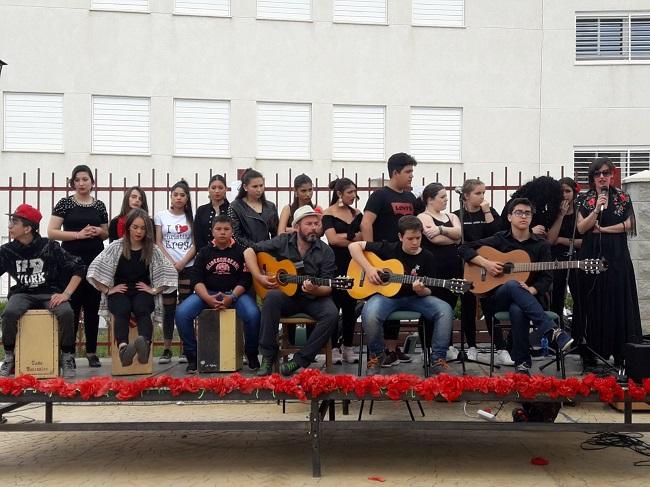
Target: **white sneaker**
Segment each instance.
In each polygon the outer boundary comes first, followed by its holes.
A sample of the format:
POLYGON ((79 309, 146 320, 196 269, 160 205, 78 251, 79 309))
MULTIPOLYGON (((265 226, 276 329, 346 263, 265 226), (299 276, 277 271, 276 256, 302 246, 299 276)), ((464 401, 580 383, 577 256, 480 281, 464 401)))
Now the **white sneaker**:
POLYGON ((478 351, 476 347, 469 347, 466 353, 467 359, 473 361, 477 361, 478 357, 478 351))
POLYGON ((352 347, 348 347, 342 344, 341 348, 341 352, 343 360, 347 363, 352 364, 358 363, 358 355, 354 352, 354 348, 352 347))
POLYGON ((512 360, 510 355, 508 351, 506 350, 498 350, 496 354, 495 360, 495 364, 499 365, 512 366, 514 365, 514 361, 512 360))
POLYGON ((341 365, 343 362, 343 358, 341 352, 339 348, 333 348, 332 351, 332 363, 335 365, 341 365))
POLYGON ((181 363, 188 363, 188 361, 187 357, 184 353, 180 355, 179 358, 178 362, 181 363))
POLYGON ((458 348, 457 350, 453 345, 451 347, 450 345, 446 353, 446 361, 456 360, 459 354, 458 348))

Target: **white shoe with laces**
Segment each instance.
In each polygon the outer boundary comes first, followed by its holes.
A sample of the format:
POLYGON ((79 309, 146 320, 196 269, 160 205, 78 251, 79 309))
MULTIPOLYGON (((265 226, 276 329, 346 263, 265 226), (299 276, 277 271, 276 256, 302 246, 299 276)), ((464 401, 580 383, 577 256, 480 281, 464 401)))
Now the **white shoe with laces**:
POLYGON ((513 366, 514 362, 511 357, 508 351, 506 350, 498 350, 495 357, 495 365, 513 366))
POLYGON ((446 353, 446 361, 451 361, 457 359, 457 358, 459 354, 458 348, 457 350, 453 345, 451 347, 450 345, 446 353))
POLYGON ((473 361, 477 361, 478 359, 478 351, 476 347, 469 347, 466 353, 467 359, 473 361))
POLYGON ((332 351, 332 361, 334 365, 341 365, 343 362, 343 358, 341 352, 339 348, 333 348, 332 351))
POLYGON ((358 355, 354 352, 354 348, 352 347, 348 347, 344 345, 341 346, 341 351, 342 357, 344 362, 351 364, 359 363, 358 362, 358 355))

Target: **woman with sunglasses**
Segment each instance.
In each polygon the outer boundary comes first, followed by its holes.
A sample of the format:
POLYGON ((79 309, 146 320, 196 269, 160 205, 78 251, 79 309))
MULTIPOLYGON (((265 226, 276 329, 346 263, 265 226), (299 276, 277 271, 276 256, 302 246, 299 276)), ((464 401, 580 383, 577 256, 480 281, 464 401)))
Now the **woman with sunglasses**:
POLYGON ((589 167, 588 174, 590 190, 578 199, 577 231, 584 235, 579 259, 606 259, 608 264, 607 271, 599 274, 581 273, 579 283, 581 302, 585 311, 573 319, 579 327, 583 327, 587 345, 604 358, 614 357, 615 366, 623 366, 625 344, 629 342, 637 343, 641 341, 642 334, 635 275, 628 248, 627 235, 636 235, 636 230, 634 210, 629 194, 615 187, 612 182, 615 166, 606 156, 594 160, 589 167))

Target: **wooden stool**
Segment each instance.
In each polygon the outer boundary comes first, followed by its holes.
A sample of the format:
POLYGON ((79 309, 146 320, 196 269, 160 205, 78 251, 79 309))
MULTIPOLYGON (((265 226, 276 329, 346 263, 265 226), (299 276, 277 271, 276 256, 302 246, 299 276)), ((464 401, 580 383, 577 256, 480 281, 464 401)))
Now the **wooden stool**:
POLYGON ((59 376, 59 341, 58 322, 55 316, 47 310, 28 310, 20 319, 18 323, 18 330, 15 349, 15 375, 29 374, 39 378, 51 378, 59 376))
MULTIPOLYGON (((116 376, 129 375, 144 375, 153 373, 153 347, 150 345, 149 361, 142 365, 138 360, 136 356, 130 366, 123 366, 119 357, 119 348, 115 338, 114 329, 114 318, 112 314, 109 325, 109 336, 112 337, 111 356, 111 374, 116 376)), ((133 315, 129 322, 129 333, 128 337, 129 343, 133 343, 138 336, 137 324, 133 315)))
MULTIPOLYGON (((317 322, 312 318, 305 314, 298 314, 287 317, 281 317, 280 322, 281 327, 280 338, 279 357, 281 357, 284 362, 288 362, 288 355, 298 352, 301 347, 293 345, 289 342, 288 327, 287 325, 295 326, 300 325, 310 326, 311 325, 316 325, 317 322)), ((332 372, 332 348, 331 341, 329 338, 323 348, 326 360, 326 369, 328 372, 332 372)))
POLYGON ((204 309, 198 317, 196 324, 197 350, 197 368, 199 373, 224 372, 234 372, 242 369, 243 365, 242 355, 243 351, 243 327, 241 321, 237 319, 235 309, 218 310, 210 309, 204 309))

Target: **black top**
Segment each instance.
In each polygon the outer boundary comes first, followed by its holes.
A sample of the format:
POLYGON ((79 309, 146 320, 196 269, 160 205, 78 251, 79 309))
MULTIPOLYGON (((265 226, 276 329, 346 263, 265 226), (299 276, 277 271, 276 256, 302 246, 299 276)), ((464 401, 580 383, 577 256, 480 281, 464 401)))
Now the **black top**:
MULTIPOLYGON (((529 255, 532 262, 548 262, 552 261, 550 246, 549 242, 532 233, 529 233, 529 238, 521 242, 515 239, 512 235, 511 231, 501 231, 492 236, 472 242, 467 242, 459 247, 459 253, 466 262, 469 261, 478 255, 477 249, 483 246, 490 246, 501 252, 507 252, 518 249, 526 251, 529 255)), ((552 275, 550 271, 538 271, 532 272, 527 282, 528 285, 536 288, 540 298, 548 291, 552 282, 552 275)))
POLYGON ((365 207, 364 212, 369 211, 375 214, 376 218, 373 224, 373 241, 378 242, 382 241, 395 242, 399 240, 398 220, 403 216, 408 215, 414 215, 414 211, 416 200, 415 196, 411 192, 405 191, 401 193, 395 191, 388 187, 384 187, 379 189, 371 194, 365 207))
MULTIPOLYGON (((126 215, 114 217, 109 223, 108 232, 109 244, 116 240, 124 236, 124 228, 120 228, 125 224, 126 219, 126 215), (120 220, 123 222, 120 225, 120 220)), ((155 228, 152 217, 149 217, 153 228, 155 228)))
MULTIPOLYGON (((348 223, 338 217, 331 215, 323 215, 322 220, 323 232, 330 228, 334 229, 335 233, 340 234, 342 233, 347 235, 347 239, 352 242, 356 233, 360 232, 360 223, 363 215, 360 213, 353 218, 352 222, 348 223)), ((346 275, 351 258, 348 248, 339 246, 331 245, 334 254, 339 275, 346 275)))
MULTIPOLYGON (((61 199, 56 205, 52 212, 53 216, 61 217, 63 220, 62 230, 66 231, 79 232, 89 225, 98 227, 108 223, 108 215, 104 203, 99 200, 95 200, 89 205, 83 205, 77 202, 72 195, 61 199)), ((99 237, 94 237, 89 239, 85 239, 66 241, 61 244, 62 248, 74 255, 79 256, 86 265, 89 265, 95 257, 101 253, 104 248, 103 240, 99 237)))
MULTIPOLYGON (((211 202, 198 207, 194 218, 193 229, 193 234, 197 251, 208 245, 212 240, 212 233, 211 224, 213 219, 217 214, 211 202)), ((219 207, 219 214, 222 215, 228 214, 228 209, 230 204, 225 198, 223 202, 219 207)))
POLYGON ((239 244, 246 247, 253 246, 253 244, 267 240, 276 236, 279 222, 276 206, 272 203, 267 201, 262 208, 262 212, 258 213, 254 210, 243 200, 237 199, 229 205, 228 216, 232 219, 234 238, 239 244))
MULTIPOLYGON (((367 242, 364 250, 374 252, 379 257, 384 260, 391 259, 397 259, 404 265, 404 274, 415 276, 436 277, 433 263, 434 259, 432 254, 425 249, 421 249, 420 253, 414 256, 403 251, 401 242, 367 242)), ((400 291, 394 297, 417 296, 411 284, 402 284, 400 291)))
POLYGON ((142 250, 131 250, 131 256, 130 260, 123 255, 120 256, 114 278, 115 284, 127 284, 129 293, 137 292, 136 284, 139 282, 143 282, 149 285, 151 284, 150 279, 149 266, 145 264, 145 262, 141 260, 142 250))
POLYGON ((251 275, 245 264, 245 259, 243 253, 245 248, 235 243, 223 250, 211 245, 202 248, 199 252, 195 260, 191 273, 191 285, 192 289, 197 283, 203 283, 209 291, 220 292, 230 292, 238 285, 242 286, 246 289, 250 288, 252 283, 251 275))
MULTIPOLYGON (((576 214, 575 213, 564 215, 558 236, 570 239, 573 237, 574 227, 576 219, 576 214)), ((568 260, 568 256, 569 246, 557 243, 552 246, 551 251, 553 259, 562 260, 568 260)), ((583 239, 582 235, 578 232, 576 227, 575 239, 583 239)))
MULTIPOLYGON (((336 277, 337 269, 333 252, 331 247, 319 239, 314 242, 305 254, 304 257, 300 255, 297 244, 298 234, 296 232, 289 234, 282 234, 277 236, 272 239, 254 244, 251 247, 257 252, 268 252, 275 258, 279 260, 288 259, 294 263, 299 273, 305 275, 328 279, 336 277)), ((315 298, 315 296, 309 295, 304 295, 308 298, 315 298)))
MULTIPOLYGON (((501 218, 497 212, 491 207, 490 211, 495 221, 486 224, 484 211, 479 208, 479 210, 474 212, 464 211, 463 218, 463 236, 465 242, 470 242, 482 239, 493 235, 501 229, 501 218)), ((452 212, 460 218, 460 209, 452 212)))
POLYGON ((48 294, 61 293, 66 287, 71 277, 75 275, 84 278, 86 274, 86 267, 79 258, 63 250, 59 242, 38 236, 28 245, 24 245, 18 241, 14 240, 0 247, 0 275, 7 273, 18 283, 11 287, 10 294, 20 293, 33 294, 48 294))

